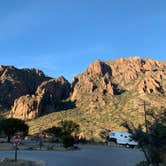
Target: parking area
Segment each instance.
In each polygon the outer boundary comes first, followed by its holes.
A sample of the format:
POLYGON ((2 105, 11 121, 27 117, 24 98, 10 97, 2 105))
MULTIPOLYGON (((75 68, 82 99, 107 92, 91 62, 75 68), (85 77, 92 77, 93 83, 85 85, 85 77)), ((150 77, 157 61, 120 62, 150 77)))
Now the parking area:
MULTIPOLYGON (((44 163, 48 166, 86 166, 134 166, 141 161, 144 160, 144 156, 142 152, 140 150, 136 149, 125 148, 119 147, 111 147, 99 145, 79 145, 80 149, 81 150, 60 151, 30 151, 20 150, 18 153, 18 158, 44 161, 44 163)), ((13 158, 14 152, 12 151, 1 151, 0 156, 0 158, 4 158, 6 157, 13 158)))

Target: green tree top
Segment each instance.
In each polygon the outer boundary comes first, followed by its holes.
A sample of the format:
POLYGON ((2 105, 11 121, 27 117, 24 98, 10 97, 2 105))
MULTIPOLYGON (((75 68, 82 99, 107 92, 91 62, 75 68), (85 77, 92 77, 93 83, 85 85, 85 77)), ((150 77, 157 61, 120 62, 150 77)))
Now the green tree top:
POLYGON ((63 134, 68 135, 66 134, 70 135, 74 134, 75 136, 79 131, 80 127, 79 124, 76 123, 71 120, 63 120, 59 122, 59 126, 61 127, 62 131, 63 134))
POLYGON ((15 133, 18 132, 22 132, 24 136, 28 134, 29 126, 22 120, 20 119, 10 118, 8 119, 3 119, 0 123, 0 128, 8 138, 8 142, 10 142, 12 135, 13 137, 15 133))

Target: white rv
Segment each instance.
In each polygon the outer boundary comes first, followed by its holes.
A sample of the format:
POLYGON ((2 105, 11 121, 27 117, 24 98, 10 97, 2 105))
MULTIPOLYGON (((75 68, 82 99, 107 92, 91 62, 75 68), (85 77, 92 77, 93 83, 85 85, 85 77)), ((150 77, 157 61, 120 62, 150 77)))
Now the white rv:
POLYGON ((114 142, 114 143, 128 146, 133 147, 139 144, 131 138, 132 135, 131 134, 127 132, 122 132, 112 131, 110 132, 109 133, 109 142, 114 142))

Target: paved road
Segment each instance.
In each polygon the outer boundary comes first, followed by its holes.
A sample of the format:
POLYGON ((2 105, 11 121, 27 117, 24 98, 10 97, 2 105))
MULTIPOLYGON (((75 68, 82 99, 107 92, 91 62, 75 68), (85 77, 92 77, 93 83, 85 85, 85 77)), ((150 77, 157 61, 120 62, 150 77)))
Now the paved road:
MULTIPOLYGON (((144 159, 144 157, 143 153, 138 150, 134 149, 120 148, 113 147, 99 146, 83 146, 82 145, 81 150, 75 151, 25 151, 21 151, 18 153, 18 157, 21 158, 35 160, 43 160, 46 164, 46 166, 135 166, 135 164, 144 159)), ((0 154, 0 158, 8 157, 13 158, 14 154, 14 152, 10 151, 1 151, 0 154)))

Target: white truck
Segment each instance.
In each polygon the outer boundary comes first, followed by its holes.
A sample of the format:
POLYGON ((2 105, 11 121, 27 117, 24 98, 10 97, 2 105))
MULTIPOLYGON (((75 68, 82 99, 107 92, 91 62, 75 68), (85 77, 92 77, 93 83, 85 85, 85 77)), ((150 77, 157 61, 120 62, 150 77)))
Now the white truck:
POLYGON ((132 139, 132 135, 131 134, 127 132, 122 132, 113 131, 109 132, 109 143, 114 143, 118 144, 125 145, 128 147, 132 147, 133 148, 138 145, 138 143, 132 139))

